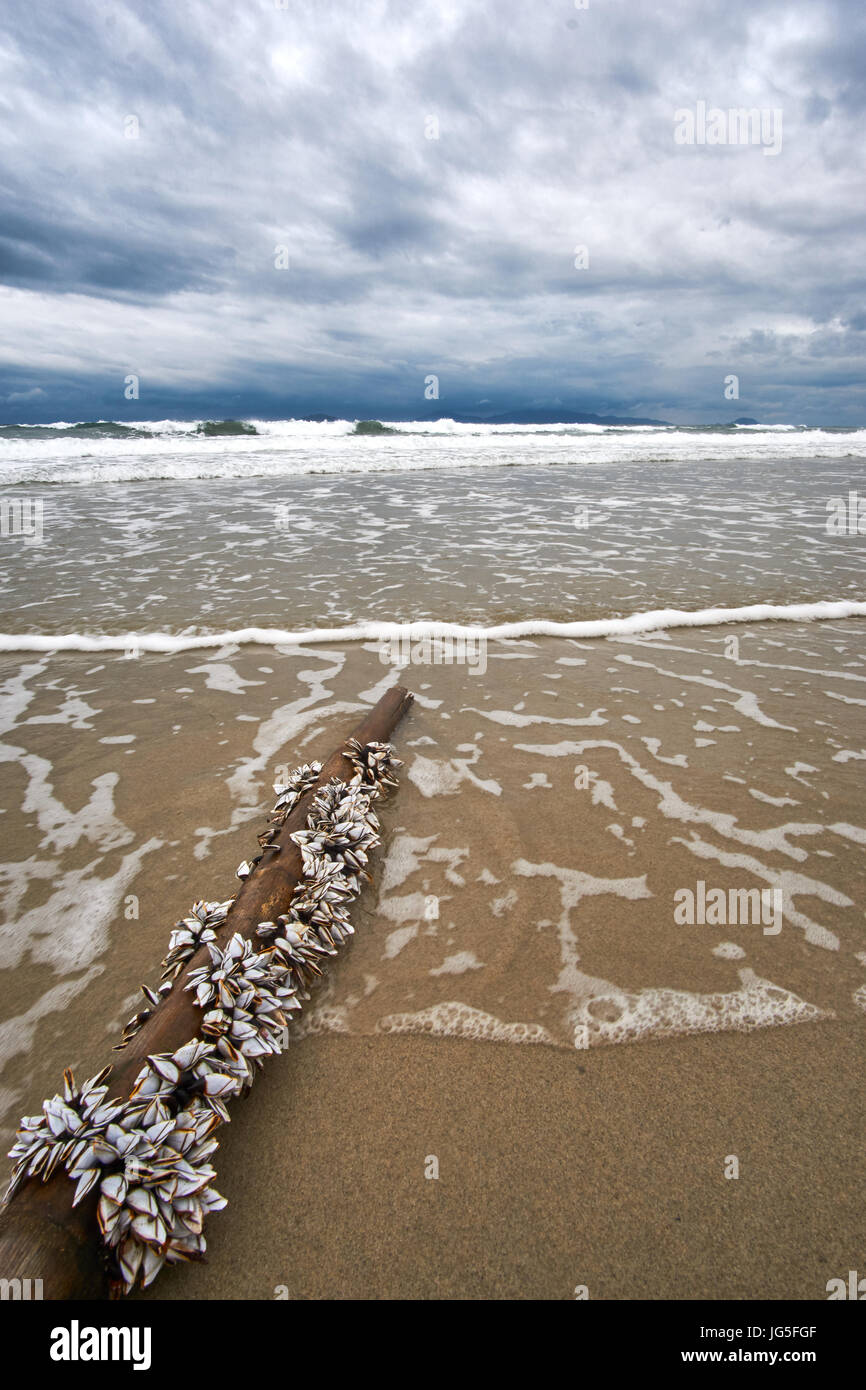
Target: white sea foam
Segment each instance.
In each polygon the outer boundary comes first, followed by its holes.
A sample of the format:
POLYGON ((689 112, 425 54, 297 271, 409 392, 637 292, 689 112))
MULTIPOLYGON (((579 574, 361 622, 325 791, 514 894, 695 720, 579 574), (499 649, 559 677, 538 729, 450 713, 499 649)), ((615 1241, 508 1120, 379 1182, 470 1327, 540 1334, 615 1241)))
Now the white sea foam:
POLYGON ((380 1019, 377 1025, 377 1032, 389 1034, 403 1033, 493 1041, 556 1044, 556 1040, 541 1024, 520 1022, 506 1023, 490 1014, 458 1001, 447 1001, 416 1012, 389 1015, 380 1019))
POLYGON ((477 760, 477 755, 472 759, 452 759, 448 761, 430 759, 417 754, 408 770, 408 777, 426 798, 438 795, 452 795, 458 792, 463 781, 467 781, 482 790, 497 796, 502 794, 501 785, 494 779, 480 779, 471 771, 471 767, 477 760))
POLYGON ((608 997, 597 997, 581 1002, 574 1014, 574 1045, 581 1049, 601 1044, 726 1031, 750 1032, 760 1028, 816 1021, 834 1017, 833 1012, 822 1010, 785 989, 759 977, 750 969, 744 967, 739 971, 742 988, 736 991, 702 994, 662 988, 646 989, 630 994, 621 990, 612 991, 608 997))
POLYGON ((394 435, 357 436, 352 421, 250 420, 257 434, 207 436, 197 433, 197 421, 123 422, 142 433, 129 437, 94 437, 93 433, 69 435, 70 422, 56 422, 50 433, 22 438, 10 433, 0 436, 0 475, 6 483, 77 484, 210 478, 287 477, 313 473, 326 475, 521 465, 625 463, 669 460, 689 466, 695 461, 762 461, 805 457, 838 459, 866 457, 866 430, 829 430, 768 426, 717 431, 672 426, 538 425, 467 423, 446 420, 393 422, 394 435))
POLYGON ((367 622, 301 631, 251 627, 209 634, 130 633, 111 635, 84 633, 50 634, 0 634, 0 652, 45 652, 68 651, 93 652, 137 650, 144 653, 170 653, 234 645, 291 646, 392 640, 403 635, 411 641, 432 636, 483 639, 494 641, 544 636, 570 638, 616 637, 680 627, 700 627, 766 621, 806 622, 866 616, 866 601, 843 600, 788 604, 754 604, 731 608, 717 607, 694 611, 667 609, 636 613, 626 617, 566 622, 535 619, 484 626, 421 620, 403 624, 395 622, 367 622))
POLYGON ((479 962, 472 951, 464 950, 447 956, 440 966, 432 969, 428 972, 431 976, 436 977, 448 974, 462 974, 468 971, 482 969, 484 964, 479 962))
MULTIPOLYGON (((89 966, 84 973, 76 978, 67 978, 44 992, 25 1012, 4 1020, 0 1025, 0 1057, 4 1069, 11 1058, 21 1053, 29 1052, 33 1047, 38 1023, 50 1013, 63 1013, 72 999, 83 992, 106 969, 103 963, 97 963, 89 966)), ((141 997, 137 993, 133 998, 137 1000, 141 997)))

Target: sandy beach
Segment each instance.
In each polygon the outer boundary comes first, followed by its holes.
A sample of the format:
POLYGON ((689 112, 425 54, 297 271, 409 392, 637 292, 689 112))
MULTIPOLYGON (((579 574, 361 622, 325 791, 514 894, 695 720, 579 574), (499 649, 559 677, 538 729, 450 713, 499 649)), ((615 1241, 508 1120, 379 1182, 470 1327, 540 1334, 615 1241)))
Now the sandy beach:
POLYGON ((858 621, 772 623, 593 641, 543 639, 489 644, 486 668, 383 666, 375 645, 98 657, 82 654, 2 660, 17 712, 3 739, 18 751, 6 777, 7 924, 4 934, 3 1100, 6 1134, 54 1088, 62 1064, 85 1076, 98 1069, 135 1003, 138 982, 154 983, 171 924, 197 899, 231 895, 236 864, 249 853, 279 768, 328 751, 397 677, 414 688, 418 700, 397 734, 402 786, 383 811, 383 848, 354 916, 356 935, 294 1027, 287 1054, 271 1063, 221 1134, 217 1182, 230 1207, 209 1221, 207 1266, 166 1270, 145 1298, 235 1298, 572 1298, 580 1285, 594 1298, 820 1298, 828 1278, 855 1266, 864 1231, 859 1059, 864 1038, 864 857, 860 781, 863 685, 858 621), (673 895, 701 881, 725 890, 775 885, 783 894, 782 924, 679 925, 673 895), (724 1176, 733 1154, 740 1177, 724 1176))
POLYGON ((450 1040, 312 1038, 293 1048, 236 1113, 220 1149, 220 1187, 232 1203, 213 1226, 207 1265, 174 1269, 140 1298, 253 1299, 573 1299, 581 1285, 590 1299, 823 1299, 828 1279, 856 1267, 865 1233, 861 1113, 850 1104, 857 1091, 866 1020, 808 1030, 783 1029, 598 1049, 574 1058, 552 1049, 450 1040), (740 1180, 724 1179, 725 1158, 734 1151, 740 1157, 740 1180), (425 1160, 436 1154, 440 1179, 425 1179, 425 1160))
POLYGON ((11 1345, 24 1365, 117 1361, 171 1380, 195 1304, 197 1345, 219 1346, 221 1374, 255 1375, 236 1305, 259 1302, 257 1332, 283 1341, 292 1301, 589 1301, 579 1353, 623 1374, 705 1363, 857 1365, 853 1323, 823 1304, 866 1300, 866 587, 866 329, 862 201, 866 8, 849 0, 650 4, 228 3, 9 5, 0 16, 3 220, 0 229, 0 1142, 0 1304, 15 1302, 11 1345))

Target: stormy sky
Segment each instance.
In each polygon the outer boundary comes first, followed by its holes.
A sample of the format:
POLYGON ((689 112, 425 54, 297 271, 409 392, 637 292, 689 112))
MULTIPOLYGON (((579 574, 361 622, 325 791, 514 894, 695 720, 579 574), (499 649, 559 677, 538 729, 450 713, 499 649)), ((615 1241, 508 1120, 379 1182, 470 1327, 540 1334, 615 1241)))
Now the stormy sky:
POLYGON ((857 0, 571 0, 196 0, 70 0, 9 0, 0 27, 0 420, 331 414, 406 418, 535 406, 701 422, 747 415, 766 421, 865 424, 864 161, 866 114, 866 7, 857 0), (733 121, 716 126, 717 143, 701 143, 698 109, 756 110, 777 121, 781 148, 739 143, 733 121), (674 138, 683 111, 696 113, 692 144, 674 138), (128 377, 138 377, 139 400, 124 399, 128 377), (429 376, 438 377, 439 400, 424 399, 429 376), (739 398, 724 396, 729 377, 738 377, 739 398))

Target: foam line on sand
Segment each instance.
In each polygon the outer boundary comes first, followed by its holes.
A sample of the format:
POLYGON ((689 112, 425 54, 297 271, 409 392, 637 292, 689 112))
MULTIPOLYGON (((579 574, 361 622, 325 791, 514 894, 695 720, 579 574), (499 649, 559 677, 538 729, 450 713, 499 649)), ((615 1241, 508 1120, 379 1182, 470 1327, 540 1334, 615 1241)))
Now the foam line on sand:
POLYGON ((406 623, 370 621, 339 627, 295 631, 252 627, 207 634, 128 633, 119 635, 69 634, 0 634, 0 652, 96 652, 127 651, 169 653, 234 645, 293 646, 370 641, 417 640, 432 637, 497 640, 529 638, 540 636, 575 638, 616 637, 675 628, 780 620, 801 622, 866 616, 866 602, 845 600, 782 605, 756 604, 733 608, 710 608, 693 612, 676 609, 653 610, 624 617, 566 622, 532 619, 489 626, 471 626, 427 620, 406 623))

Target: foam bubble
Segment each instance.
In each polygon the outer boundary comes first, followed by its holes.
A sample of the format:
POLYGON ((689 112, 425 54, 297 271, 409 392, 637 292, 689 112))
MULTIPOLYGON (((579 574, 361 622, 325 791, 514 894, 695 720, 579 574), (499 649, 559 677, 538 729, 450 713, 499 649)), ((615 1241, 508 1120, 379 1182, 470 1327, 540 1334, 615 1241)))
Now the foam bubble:
POLYGON ((300 1040, 305 1037, 333 1033, 346 1035, 351 1031, 348 1019, 348 1010, 343 1006, 323 1003, 300 1015, 297 1021, 292 1020, 291 1029, 291 1037, 295 1040, 300 1040))
POLYGON ((732 960, 743 959, 746 954, 745 950, 737 944, 732 942, 722 942, 713 948, 712 954, 718 958, 723 959, 732 960))
POLYGON ((466 950, 458 952, 446 957, 440 966, 433 968, 428 972, 431 976, 436 977, 448 974, 454 975, 466 973, 467 971, 482 969, 484 964, 478 961, 473 951, 466 950))
POLYGON ((556 1045, 556 1039, 540 1024, 519 1022, 505 1023, 488 1013, 457 1001, 447 1001, 417 1012, 396 1014, 382 1017, 376 1025, 376 1032, 390 1034, 408 1033, 440 1037, 458 1037, 472 1040, 497 1041, 515 1043, 541 1043, 556 1045))
POLYGON ((729 1031, 749 1032, 760 1028, 815 1021, 835 1017, 833 1013, 822 1010, 781 987, 760 978, 750 969, 744 968, 739 972, 743 987, 738 991, 703 994, 661 988, 641 990, 633 995, 617 990, 581 1002, 573 1014, 575 1047, 581 1049, 597 1045, 701 1033, 729 1031))

